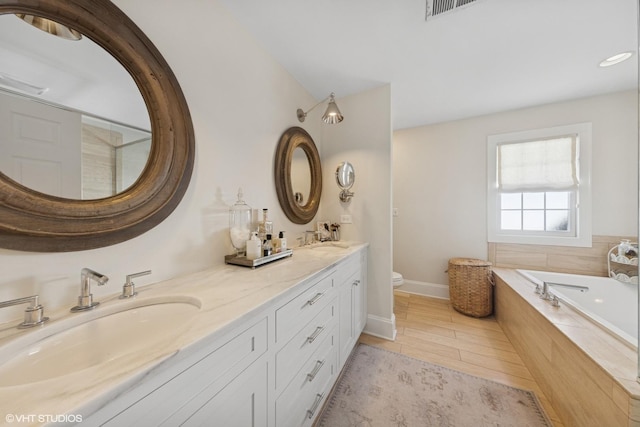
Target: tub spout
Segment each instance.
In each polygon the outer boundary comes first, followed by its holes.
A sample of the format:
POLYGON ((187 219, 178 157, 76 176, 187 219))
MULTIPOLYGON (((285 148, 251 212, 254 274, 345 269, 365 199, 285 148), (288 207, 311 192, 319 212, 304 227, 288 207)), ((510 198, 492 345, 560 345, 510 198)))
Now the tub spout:
POLYGON ((546 300, 551 300, 553 296, 552 295, 549 291, 549 282, 543 281, 542 288, 539 293, 540 293, 540 298, 546 300))

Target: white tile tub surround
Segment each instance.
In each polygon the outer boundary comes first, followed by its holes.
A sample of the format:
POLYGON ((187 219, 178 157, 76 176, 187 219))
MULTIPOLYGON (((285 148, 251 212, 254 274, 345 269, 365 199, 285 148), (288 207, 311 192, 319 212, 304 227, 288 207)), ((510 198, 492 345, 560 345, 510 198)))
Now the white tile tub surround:
MULTIPOLYGON (((280 302, 288 295, 288 291, 310 279, 329 272, 344 259, 362 250, 367 250, 367 244, 351 243, 348 248, 335 248, 331 251, 319 251, 311 249, 297 249, 292 257, 254 270, 236 266, 224 265, 138 288, 137 300, 180 297, 185 298, 194 298, 201 302, 200 310, 184 333, 176 338, 170 350, 163 345, 144 349, 151 356, 142 361, 134 354, 125 355, 116 363, 105 363, 96 365, 65 377, 13 387, 0 387, 0 414, 82 414, 86 417, 118 396, 138 385, 147 377, 183 360, 209 343, 223 336, 242 322, 280 302)), ((0 356, 4 344, 10 343, 12 339, 47 328, 55 328, 56 322, 68 316, 81 316, 88 313, 69 313, 68 308, 46 313, 52 320, 41 329, 19 331, 14 328, 0 331, 0 356)), ((96 310, 107 310, 114 305, 127 304, 116 295, 100 299, 101 304, 96 310)))
POLYGON ((495 317, 509 338, 565 425, 596 426, 604 425, 631 426, 640 426, 640 385, 637 381, 637 351, 633 349, 565 304, 555 307, 534 293, 534 285, 515 269, 494 268, 496 281, 495 298, 495 317))

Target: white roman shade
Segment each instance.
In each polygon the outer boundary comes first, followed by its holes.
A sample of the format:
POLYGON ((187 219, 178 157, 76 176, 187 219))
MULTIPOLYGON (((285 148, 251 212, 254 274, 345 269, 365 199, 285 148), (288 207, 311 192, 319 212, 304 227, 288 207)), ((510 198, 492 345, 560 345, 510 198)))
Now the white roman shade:
POLYGON ((497 186, 500 191, 543 191, 564 190, 578 187, 578 173, 577 152, 578 136, 574 134, 560 137, 531 141, 511 143, 505 143, 497 145, 497 186))

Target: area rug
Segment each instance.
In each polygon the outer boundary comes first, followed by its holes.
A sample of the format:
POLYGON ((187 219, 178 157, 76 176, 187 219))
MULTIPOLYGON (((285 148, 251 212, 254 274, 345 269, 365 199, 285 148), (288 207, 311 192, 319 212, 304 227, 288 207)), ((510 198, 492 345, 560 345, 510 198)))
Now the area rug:
POLYGON ((359 344, 348 361, 315 425, 321 427, 403 427, 426 426, 451 427, 553 427, 551 423, 541 407, 534 393, 505 385, 364 344, 359 344))

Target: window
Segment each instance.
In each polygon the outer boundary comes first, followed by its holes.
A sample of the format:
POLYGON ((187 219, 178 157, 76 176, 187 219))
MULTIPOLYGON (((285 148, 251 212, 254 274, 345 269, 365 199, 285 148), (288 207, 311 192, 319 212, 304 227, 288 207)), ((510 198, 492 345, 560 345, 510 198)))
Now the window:
POLYGON ((591 124, 587 123, 522 132, 488 136, 488 232, 489 242, 498 242, 574 246, 591 246, 590 148, 591 144, 591 124))

